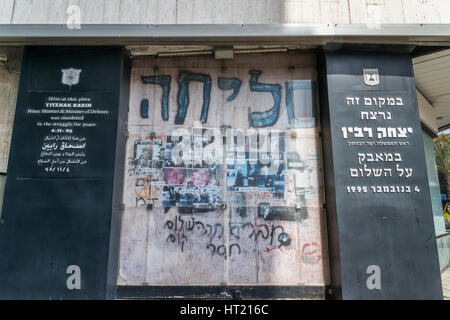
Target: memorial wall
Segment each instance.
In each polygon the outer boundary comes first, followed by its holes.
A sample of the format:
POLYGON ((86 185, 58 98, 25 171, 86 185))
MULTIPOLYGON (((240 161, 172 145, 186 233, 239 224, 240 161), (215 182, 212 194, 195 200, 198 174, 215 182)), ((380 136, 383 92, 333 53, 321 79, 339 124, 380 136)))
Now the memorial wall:
POLYGON ((212 57, 169 58, 163 59, 143 58, 134 60, 131 85, 124 198, 125 208, 123 216, 119 286, 181 285, 312 285, 323 286, 328 283, 328 267, 325 220, 322 208, 323 196, 320 137, 319 133, 316 59, 314 54, 273 54, 236 57, 232 60, 216 60, 212 57))
POLYGON ((219 288, 218 296, 229 295, 232 286, 249 288, 244 297, 307 297, 305 288, 322 299, 329 283, 333 297, 348 299, 442 299, 433 218, 411 57, 407 54, 364 52, 360 50, 325 53, 322 60, 314 53, 293 51, 281 54, 241 55, 229 60, 216 60, 213 56, 172 58, 136 57, 131 64, 122 47, 25 47, 0 224, 0 299, 113 299, 130 289, 152 288, 141 297, 186 296, 187 289, 193 297, 205 296, 205 288, 219 288))

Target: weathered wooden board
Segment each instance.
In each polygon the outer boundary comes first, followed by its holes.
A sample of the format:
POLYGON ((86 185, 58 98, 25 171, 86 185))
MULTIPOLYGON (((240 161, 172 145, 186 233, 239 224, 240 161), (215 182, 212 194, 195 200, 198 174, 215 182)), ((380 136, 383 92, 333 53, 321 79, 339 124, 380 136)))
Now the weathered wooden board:
POLYGON ((319 129, 313 111, 316 70, 315 56, 311 54, 244 55, 231 60, 216 60, 210 57, 196 58, 160 59, 145 58, 135 60, 132 71, 124 198, 125 206, 123 221, 119 285, 207 285, 218 284, 323 285, 328 283, 328 270, 326 236, 322 206, 323 196, 319 129), (245 159, 236 158, 234 152, 226 152, 233 144, 233 135, 246 135, 252 140, 252 132, 259 132, 261 139, 271 136, 269 153, 262 147, 257 151, 249 141, 240 145, 240 138, 236 138, 235 147, 245 159), (251 118, 259 113, 274 109, 279 101, 277 118, 271 121, 259 123, 251 118), (186 140, 183 165, 177 165, 174 156, 186 140), (184 130, 181 144, 175 143, 174 130, 184 130), (206 162, 207 149, 212 146, 215 162, 206 162), (200 122, 205 107, 205 87, 209 100, 207 116, 200 122), (183 123, 181 118, 185 97, 189 102, 183 123), (235 84, 239 89, 234 98, 231 84, 235 84), (231 90, 226 90, 224 77, 228 79, 231 90), (293 107, 293 115, 289 116, 287 104, 293 107), (211 141, 206 132, 217 133, 211 141), (193 163, 185 157, 192 151, 193 163), (296 87, 291 93, 287 88, 292 85, 296 87), (166 81, 166 85, 151 84, 166 81), (263 160, 270 155, 272 160, 263 160), (163 108, 167 100, 167 111, 163 108), (186 83, 187 76, 192 80, 186 83))
MULTIPOLYGON (((5 173, 7 172, 7 168, 10 146, 13 125, 19 81, 19 75, 0 66, 0 172, 5 173)), ((19 72, 20 70, 22 59, 22 48, 4 47, 0 48, 0 52, 8 56, 8 66, 19 72)))

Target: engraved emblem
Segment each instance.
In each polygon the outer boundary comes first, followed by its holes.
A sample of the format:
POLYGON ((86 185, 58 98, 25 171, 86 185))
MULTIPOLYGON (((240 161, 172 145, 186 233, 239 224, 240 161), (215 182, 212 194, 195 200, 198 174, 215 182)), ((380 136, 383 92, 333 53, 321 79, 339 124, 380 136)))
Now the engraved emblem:
POLYGON ((379 84, 380 83, 380 79, 379 72, 378 68, 364 68, 363 71, 364 84, 368 86, 375 86, 379 84))
POLYGON ((83 71, 80 69, 68 68, 70 69, 62 69, 62 84, 69 85, 67 86, 72 86, 78 84, 80 79, 80 73, 83 71))

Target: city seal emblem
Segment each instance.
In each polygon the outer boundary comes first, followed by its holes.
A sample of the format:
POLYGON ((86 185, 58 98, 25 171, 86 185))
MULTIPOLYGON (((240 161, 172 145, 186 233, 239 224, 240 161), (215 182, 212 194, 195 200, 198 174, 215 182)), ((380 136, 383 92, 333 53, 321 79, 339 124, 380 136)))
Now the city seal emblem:
POLYGON ((66 85, 71 86, 78 84, 80 79, 80 73, 83 71, 80 69, 68 68, 70 69, 62 69, 62 84, 66 85))
POLYGON ((364 84, 368 86, 375 86, 379 84, 380 82, 379 70, 376 68, 364 68, 363 71, 364 84))

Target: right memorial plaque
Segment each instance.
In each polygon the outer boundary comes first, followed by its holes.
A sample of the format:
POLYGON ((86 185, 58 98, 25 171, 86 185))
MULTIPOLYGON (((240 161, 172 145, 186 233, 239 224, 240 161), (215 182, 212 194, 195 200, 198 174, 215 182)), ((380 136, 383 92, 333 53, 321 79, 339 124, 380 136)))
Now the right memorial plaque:
POLYGON ((336 298, 351 299, 443 299, 434 227, 419 114, 411 57, 407 54, 382 53, 340 52, 325 54, 322 86, 321 117, 322 121, 328 229, 333 294, 336 298))

